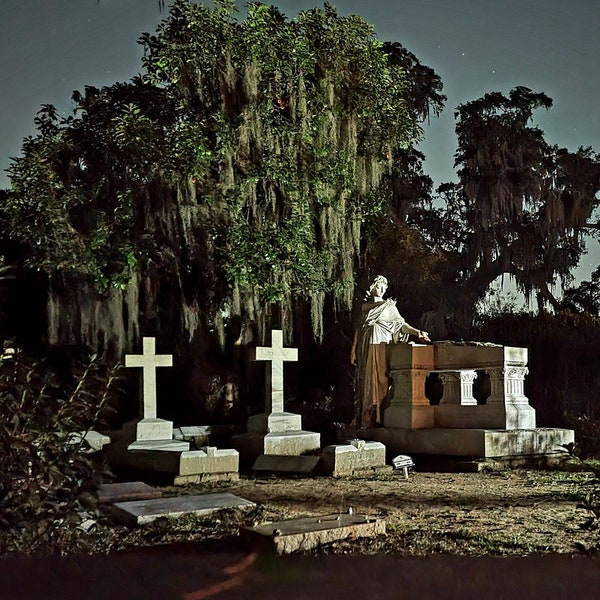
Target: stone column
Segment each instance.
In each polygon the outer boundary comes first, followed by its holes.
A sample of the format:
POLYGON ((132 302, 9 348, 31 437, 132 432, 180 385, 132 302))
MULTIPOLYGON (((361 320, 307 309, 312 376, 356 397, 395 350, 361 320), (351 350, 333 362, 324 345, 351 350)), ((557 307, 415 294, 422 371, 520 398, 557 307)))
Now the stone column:
POLYGON ((418 368, 413 369, 395 369, 390 372, 393 381, 391 405, 384 413, 384 427, 401 428, 413 429, 434 427, 434 411, 425 395, 425 379, 430 371, 418 368))
POLYGON ((459 370, 461 371, 444 372, 440 372, 439 376, 443 384, 443 396, 439 404, 449 404, 467 406, 477 405, 477 402, 473 395, 473 384, 477 376, 476 370, 459 370))
POLYGON ((444 387, 442 398, 439 405, 434 407, 435 417, 435 423, 436 427, 455 428, 470 428, 481 424, 481 417, 484 416, 473 395, 473 383, 477 375, 475 370, 467 369, 459 369, 461 370, 441 371, 439 375, 444 387))
POLYGON ((529 400, 524 394, 524 379, 529 369, 525 366, 508 366, 500 367, 486 369, 490 377, 491 393, 487 401, 487 407, 489 411, 499 412, 503 413, 503 422, 501 426, 506 429, 527 429, 536 427, 535 410, 529 404, 529 400))

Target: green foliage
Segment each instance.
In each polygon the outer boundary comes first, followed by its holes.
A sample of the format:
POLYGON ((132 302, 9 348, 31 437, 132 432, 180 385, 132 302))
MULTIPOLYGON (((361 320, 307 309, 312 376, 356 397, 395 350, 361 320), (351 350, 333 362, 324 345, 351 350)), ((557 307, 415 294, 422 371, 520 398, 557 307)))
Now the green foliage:
POLYGON ((421 136, 420 120, 444 103, 439 79, 399 45, 385 45, 375 37, 372 26, 357 16, 340 17, 332 6, 305 11, 291 22, 274 7, 251 2, 246 19, 237 20, 235 2, 220 0, 212 8, 185 0, 177 0, 155 35, 143 35, 145 76, 127 83, 73 94, 77 116, 60 119, 52 106, 44 107, 37 117, 38 135, 25 141, 23 156, 14 160, 10 170, 12 187, 5 207, 12 226, 10 236, 28 250, 28 265, 47 272, 70 271, 93 278, 100 290, 110 285, 122 287, 147 261, 164 262, 164 255, 181 253, 181 240, 172 239, 171 214, 156 212, 156 189, 193 189, 193 199, 202 208, 202 229, 213 232, 204 253, 215 258, 214 273, 225 278, 212 310, 235 291, 250 302, 258 296, 266 306, 300 297, 321 303, 324 293, 333 293, 336 303, 349 307, 351 286, 361 250, 361 226, 386 213, 392 172, 399 159, 421 136))
POLYGON ((118 389, 118 371, 94 356, 87 362, 75 362, 67 370, 52 368, 47 362, 31 358, 21 349, 6 348, 0 360, 0 493, 0 554, 15 552, 23 553, 62 552, 68 549, 70 537, 80 520, 76 512, 81 506, 78 500, 83 492, 94 490, 103 473, 103 467, 83 452, 85 442, 67 444, 67 435, 76 431, 85 431, 101 422, 107 415, 118 389))
POLYGON ((231 170, 220 177, 231 210, 223 227, 225 271, 232 285, 255 288, 264 300, 271 302, 290 298, 291 293, 305 295, 333 290, 335 281, 351 276, 356 248, 350 240, 351 222, 359 223, 383 210, 382 176, 390 149, 410 143, 420 132, 408 109, 405 70, 392 64, 369 24, 355 16, 340 18, 331 6, 304 12, 291 23, 276 8, 251 2, 246 20, 240 24, 233 18, 234 3, 217 2, 215 10, 178 1, 157 36, 144 36, 145 62, 150 82, 170 86, 183 106, 193 106, 213 129, 213 155, 231 170), (351 255, 340 259, 340 249, 351 255))

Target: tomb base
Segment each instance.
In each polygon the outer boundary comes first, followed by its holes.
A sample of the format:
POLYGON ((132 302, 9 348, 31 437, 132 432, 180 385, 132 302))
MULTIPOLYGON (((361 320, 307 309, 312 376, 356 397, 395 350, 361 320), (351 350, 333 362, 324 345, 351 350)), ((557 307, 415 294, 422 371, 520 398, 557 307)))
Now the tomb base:
POLYGON ((392 405, 385 410, 383 420, 386 428, 398 428, 415 429, 430 428, 434 426, 435 418, 434 406, 424 405, 415 405, 408 403, 398 404, 392 405))
POLYGON ((132 441, 172 440, 173 436, 173 422, 157 418, 145 418, 140 420, 127 422, 123 426, 123 430, 125 438, 132 441))
MULTIPOLYGON (((354 440, 349 444, 328 446, 324 449, 322 459, 324 473, 337 477, 355 475, 361 473, 377 471, 382 470, 386 468, 386 449, 384 445, 378 442, 366 442, 362 440, 354 440)), ((388 465, 387 470, 392 470, 388 465)))
POLYGON ((466 429, 470 428, 511 430, 516 429, 535 429, 536 423, 535 409, 528 404, 524 403, 517 404, 492 403, 484 405, 463 406, 455 404, 443 404, 433 407, 435 426, 439 428, 447 428, 466 429))
POLYGON ((366 430, 365 437, 371 440, 382 442, 390 453, 441 455, 475 458, 499 458, 556 454, 563 453, 562 444, 574 443, 574 431, 560 428, 539 428, 512 430, 486 429, 433 428, 429 429, 394 429, 384 428, 366 430))
POLYGON ((193 475, 178 475, 174 477, 173 485, 178 486, 192 485, 209 482, 224 482, 228 481, 233 482, 239 481, 239 472, 226 472, 222 473, 218 473, 208 473, 193 475))
POLYGON ((262 454, 271 455, 297 456, 313 452, 320 449, 320 434, 301 430, 266 434, 248 433, 233 436, 231 440, 232 446, 239 451, 243 461, 248 465, 252 464, 262 454))
POLYGON ((233 480, 238 477, 239 465, 239 455, 237 451, 232 449, 218 449, 214 447, 203 447, 198 450, 189 450, 189 442, 172 440, 137 442, 130 444, 124 439, 118 439, 113 442, 105 453, 106 460, 113 467, 131 469, 137 472, 157 474, 168 478, 175 477, 175 484, 196 483, 209 480, 233 480))
POLYGON ((128 451, 132 452, 145 451, 166 452, 168 453, 188 451, 190 446, 189 442, 170 439, 165 439, 163 440, 154 440, 134 441, 127 446, 128 451))
POLYGON ((301 431, 302 424, 301 419, 301 415, 287 412, 275 412, 277 413, 264 414, 266 413, 251 416, 248 420, 248 432, 252 434, 260 434, 290 432, 297 432, 301 431))

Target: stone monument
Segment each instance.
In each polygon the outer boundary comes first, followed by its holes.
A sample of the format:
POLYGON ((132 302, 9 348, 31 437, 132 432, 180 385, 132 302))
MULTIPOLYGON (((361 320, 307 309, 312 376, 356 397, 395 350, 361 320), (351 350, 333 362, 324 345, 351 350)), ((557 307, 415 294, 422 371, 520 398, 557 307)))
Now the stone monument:
POLYGON ((155 337, 143 337, 143 355, 125 355, 125 366, 142 368, 142 396, 141 400, 142 412, 142 419, 125 425, 125 433, 135 440, 128 446, 129 450, 163 449, 184 450, 189 450, 189 442, 173 440, 173 422, 157 418, 156 369, 160 367, 172 367, 172 355, 157 355, 155 349, 155 337))
POLYGON ((254 349, 252 357, 254 361, 266 361, 265 396, 265 412, 258 415, 251 416, 248 421, 248 433, 234 436, 232 440, 234 447, 238 448, 242 456, 256 458, 262 454, 273 455, 296 456, 308 453, 320 448, 320 434, 313 432, 303 431, 301 415, 284 411, 284 362, 298 361, 298 351, 294 348, 284 348, 283 343, 283 332, 279 330, 272 330, 272 344, 269 348, 260 346, 254 349))
POLYGON ((387 279, 380 275, 373 280, 362 307, 351 359, 357 366, 356 383, 355 422, 365 438, 382 442, 389 451, 480 458, 547 455, 561 452, 561 446, 574 441, 573 430, 536 427, 535 411, 524 393, 524 379, 528 372, 528 349, 481 342, 431 342, 427 333, 407 324, 397 309, 395 301, 383 298, 387 288, 387 279), (443 385, 443 395, 438 406, 433 405, 425 395, 425 379, 432 373, 437 373, 443 385), (479 405, 473 394, 473 385, 480 373, 489 377, 491 393, 484 404, 479 405), (408 343, 409 334, 426 343, 408 343), (391 395, 389 406, 383 409, 391 395))
POLYGON ((367 438, 383 442, 391 451, 477 458, 523 457, 558 454, 561 446, 574 441, 574 431, 565 429, 536 427, 535 411, 524 393, 524 380, 527 373, 528 352, 526 348, 504 346, 488 343, 443 341, 427 345, 391 344, 386 347, 392 381, 392 394, 390 406, 384 411, 383 428, 367 431, 367 438), (440 404, 434 407, 425 395, 425 379, 431 373, 438 373, 444 387, 440 404), (478 373, 489 375, 491 393, 484 404, 478 404, 473 395, 473 385, 478 373))
POLYGON ((239 464, 239 453, 233 449, 221 449, 208 445, 209 427, 182 427, 174 431, 172 422, 157 417, 156 368, 172 366, 172 355, 156 355, 154 338, 146 337, 143 340, 143 355, 125 355, 125 366, 142 368, 142 419, 124 424, 122 439, 116 440, 107 448, 107 459, 111 465, 172 477, 174 485, 182 485, 211 480, 234 480, 238 478, 239 464), (197 448, 190 451, 190 442, 194 443, 197 448))

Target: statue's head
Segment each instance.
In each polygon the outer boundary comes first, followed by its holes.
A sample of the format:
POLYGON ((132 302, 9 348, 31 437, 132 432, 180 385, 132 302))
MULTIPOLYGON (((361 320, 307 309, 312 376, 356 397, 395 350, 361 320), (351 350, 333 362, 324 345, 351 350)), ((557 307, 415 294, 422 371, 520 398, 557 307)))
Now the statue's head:
POLYGON ((376 296, 380 297, 384 294, 387 289, 388 285, 388 281, 386 277, 382 275, 377 275, 374 279, 370 287, 369 287, 366 299, 368 299, 376 296))

